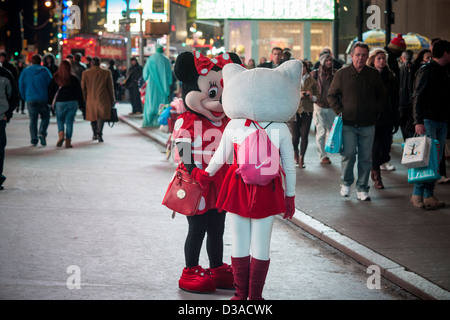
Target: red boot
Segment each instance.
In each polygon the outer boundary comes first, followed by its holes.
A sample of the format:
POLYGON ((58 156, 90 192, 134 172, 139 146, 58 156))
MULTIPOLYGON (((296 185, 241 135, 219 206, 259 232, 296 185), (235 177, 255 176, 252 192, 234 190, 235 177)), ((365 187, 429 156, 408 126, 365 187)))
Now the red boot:
POLYGON ((231 258, 233 268, 234 282, 236 289, 235 296, 230 299, 232 300, 247 300, 248 294, 249 280, 250 260, 250 256, 245 257, 236 258, 232 257, 231 258))
POLYGON ((212 268, 208 269, 211 273, 211 275, 215 282, 216 286, 216 288, 223 289, 233 290, 235 289, 233 281, 233 272, 232 267, 225 263, 224 262, 222 266, 216 268, 212 268))
POLYGON ((249 291, 249 300, 264 300, 262 293, 269 267, 270 260, 260 260, 253 258, 251 259, 250 268, 249 291))
POLYGON ((179 288, 186 291, 196 293, 211 293, 215 292, 216 288, 216 284, 209 271, 204 269, 198 265, 199 266, 188 268, 185 267, 179 281, 179 288))

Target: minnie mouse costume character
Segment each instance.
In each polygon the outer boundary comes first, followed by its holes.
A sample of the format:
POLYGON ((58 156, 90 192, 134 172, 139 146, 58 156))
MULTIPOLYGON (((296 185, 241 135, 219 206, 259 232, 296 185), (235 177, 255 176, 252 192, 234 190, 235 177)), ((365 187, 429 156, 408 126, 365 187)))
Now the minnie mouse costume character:
POLYGON ((211 177, 202 170, 206 167, 218 146, 223 132, 229 120, 223 110, 221 100, 223 87, 222 82, 222 69, 225 64, 243 64, 235 53, 225 53, 213 59, 209 59, 198 52, 183 52, 177 58, 174 69, 175 76, 182 82, 182 96, 187 112, 181 114, 175 123, 173 135, 176 146, 175 159, 179 164, 180 168, 190 173, 192 177, 200 183, 203 189, 201 201, 196 215, 187 217, 189 227, 184 249, 186 266, 183 270, 179 283, 179 287, 184 290, 197 293, 213 293, 217 288, 234 289, 232 269, 229 265, 223 262, 223 237, 225 222, 225 211, 216 209, 216 201, 227 170, 226 166, 217 172, 216 177, 211 177), (205 233, 207 234, 206 247, 210 265, 209 269, 203 269, 199 264, 199 257, 205 233))
MULTIPOLYGON (((234 154, 233 164, 229 167, 216 206, 228 211, 228 218, 231 222, 232 240, 232 263, 236 293, 232 300, 262 300, 262 293, 270 262, 269 251, 274 215, 284 213, 284 219, 291 219, 295 211, 295 190, 296 176, 293 147, 290 132, 286 122, 295 114, 300 102, 302 63, 298 60, 289 60, 275 69, 259 68, 248 70, 237 65, 226 65, 223 70, 224 90, 222 97, 224 111, 230 119, 224 132, 219 146, 205 171, 214 176, 220 173, 230 155, 234 154), (275 175, 270 176, 269 182, 258 184, 250 184, 251 176, 244 176, 244 168, 250 168, 249 172, 254 176, 264 176, 263 168, 270 169, 272 160, 276 160, 275 175), (260 148, 273 145, 269 156, 254 148, 257 141, 260 148), (249 150, 247 158, 239 158, 241 150, 249 150), (260 134, 260 140, 251 140, 255 133, 260 134), (252 154, 257 162, 241 161, 252 159, 252 154), (283 177, 285 173, 285 187, 283 188, 283 177)), ((260 181, 260 177, 255 177, 254 181, 260 181)))

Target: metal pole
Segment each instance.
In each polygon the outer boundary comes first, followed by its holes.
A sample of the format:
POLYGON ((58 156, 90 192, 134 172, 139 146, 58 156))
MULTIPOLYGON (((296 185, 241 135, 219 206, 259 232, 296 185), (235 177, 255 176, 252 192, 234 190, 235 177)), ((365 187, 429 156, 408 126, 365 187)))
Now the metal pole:
POLYGON ((170 16, 171 12, 170 7, 171 9, 171 0, 169 0, 168 3, 167 10, 167 14, 169 25, 169 31, 166 38, 167 41, 166 46, 167 49, 166 52, 167 57, 170 59, 171 54, 170 53, 170 39, 171 25, 170 27, 171 18, 170 16))
POLYGON ((333 48, 333 53, 336 59, 339 55, 339 25, 340 21, 339 10, 340 12, 339 4, 339 0, 335 0, 335 9, 334 28, 333 48))
POLYGON ((363 41, 363 35, 362 37, 363 31, 364 10, 363 7, 363 0, 359 0, 358 3, 358 15, 357 19, 358 31, 358 41, 363 41))
POLYGON ((144 52, 143 46, 144 42, 143 35, 143 24, 142 26, 143 20, 143 10, 141 0, 139 0, 139 6, 140 24, 139 43, 139 62, 143 67, 144 63, 144 52))
POLYGON ((392 15, 392 0, 386 0, 386 10, 385 14, 386 32, 386 46, 390 43, 391 39, 391 33, 392 15))
MULTIPOLYGON (((125 25, 127 38, 126 53, 126 61, 127 71, 129 70, 131 63, 130 65, 131 51, 131 39, 130 24, 128 23, 126 24, 125 25)), ((123 0, 126 1, 126 19, 130 19, 130 11, 129 4, 130 0, 123 0)))

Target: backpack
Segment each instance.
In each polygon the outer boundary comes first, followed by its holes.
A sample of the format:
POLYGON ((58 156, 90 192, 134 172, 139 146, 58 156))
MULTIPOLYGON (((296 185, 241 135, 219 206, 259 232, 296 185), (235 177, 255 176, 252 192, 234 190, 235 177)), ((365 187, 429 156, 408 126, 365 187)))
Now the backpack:
POLYGON ((279 149, 272 143, 265 130, 272 122, 263 128, 255 121, 247 120, 244 126, 248 127, 252 124, 258 129, 249 135, 239 147, 238 146, 236 157, 238 168, 235 173, 241 175, 245 184, 265 186, 274 179, 280 176, 280 156, 279 149))

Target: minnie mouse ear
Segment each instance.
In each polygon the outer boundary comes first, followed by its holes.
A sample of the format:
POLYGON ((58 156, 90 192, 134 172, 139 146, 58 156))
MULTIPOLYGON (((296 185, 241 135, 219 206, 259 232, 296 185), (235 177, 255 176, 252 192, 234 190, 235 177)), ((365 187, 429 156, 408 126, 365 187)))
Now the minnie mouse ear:
POLYGON ((190 52, 186 51, 179 54, 176 60, 174 68, 174 73, 178 80, 185 83, 189 83, 196 82, 198 77, 198 74, 195 67, 194 59, 194 55, 190 52))
POLYGON ((241 59, 239 57, 236 53, 230 52, 228 52, 229 55, 232 61, 237 64, 241 65, 242 63, 241 59))

